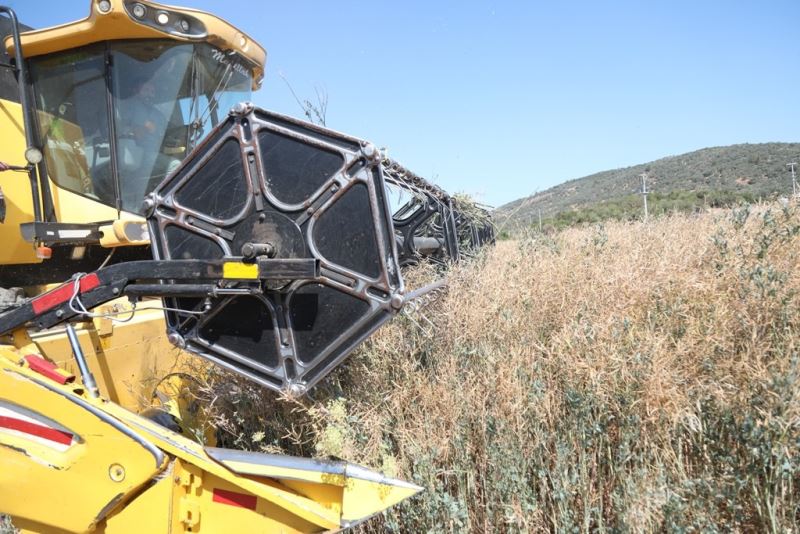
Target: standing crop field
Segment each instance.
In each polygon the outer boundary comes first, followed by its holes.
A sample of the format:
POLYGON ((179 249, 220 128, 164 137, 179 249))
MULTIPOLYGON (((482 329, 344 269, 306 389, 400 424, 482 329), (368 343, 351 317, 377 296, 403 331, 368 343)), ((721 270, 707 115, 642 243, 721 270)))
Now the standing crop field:
POLYGON ((229 444, 256 449, 345 458, 418 483, 427 491, 361 527, 363 532, 784 532, 793 531, 800 520, 800 300, 800 215, 793 207, 757 206, 690 216, 677 215, 643 223, 614 223, 501 242, 482 257, 451 272, 449 290, 428 307, 390 323, 306 401, 263 403, 263 391, 212 377, 205 394, 213 396, 213 410, 229 444))

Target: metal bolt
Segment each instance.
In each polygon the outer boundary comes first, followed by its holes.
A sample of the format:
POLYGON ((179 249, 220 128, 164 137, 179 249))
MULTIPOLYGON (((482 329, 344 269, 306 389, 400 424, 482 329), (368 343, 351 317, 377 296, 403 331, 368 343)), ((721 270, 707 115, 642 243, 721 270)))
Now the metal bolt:
POLYGON ((153 199, 148 197, 143 201, 142 206, 142 211, 144 212, 145 216, 150 216, 152 213, 155 206, 155 203, 153 199))
POLYGON ((177 331, 173 331, 168 334, 168 341, 175 346, 182 349, 185 348, 185 340, 177 331))
POLYGON ((362 148, 362 153, 368 160, 372 160, 379 159, 380 155, 379 151, 377 149, 374 144, 370 143, 366 143, 362 148))
POLYGON ((391 306, 395 309, 398 310, 402 307, 404 303, 404 299, 403 296, 395 294, 396 295, 393 295, 390 301, 391 306))
POLYGON ((118 295, 120 291, 118 287, 117 289, 116 287, 112 289, 112 294, 117 295, 118 295))
POLYGON ((245 115, 252 111, 255 107, 253 103, 248 101, 240 102, 234 105, 231 109, 229 113, 231 115, 245 115))
POLYGON ((136 18, 143 19, 146 13, 146 8, 144 5, 137 3, 138 4, 134 4, 132 10, 133 14, 136 18))
POLYGON ((241 253, 244 258, 252 259, 258 256, 263 256, 274 257, 276 254, 276 248, 270 243, 250 243, 248 242, 243 245, 241 249, 241 253))
POLYGON ((298 398, 302 396, 307 390, 305 384, 295 382, 291 382, 285 389, 286 395, 290 398, 298 398))
POLYGON ((119 464, 115 463, 110 465, 109 470, 109 475, 112 481, 117 482, 122 482, 125 478, 126 473, 124 467, 119 464))
POLYGON ((56 317, 58 318, 62 318, 64 315, 64 311, 60 309, 56 311, 56 317))

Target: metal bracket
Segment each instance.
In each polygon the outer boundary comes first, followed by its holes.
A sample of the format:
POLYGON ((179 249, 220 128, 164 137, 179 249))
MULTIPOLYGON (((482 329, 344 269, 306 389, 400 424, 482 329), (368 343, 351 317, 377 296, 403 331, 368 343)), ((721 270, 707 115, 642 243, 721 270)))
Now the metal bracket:
POLYGON ((20 223, 20 229, 22 236, 25 241, 33 243, 58 244, 98 244, 102 235, 99 229, 100 224, 54 223, 42 222, 20 223))

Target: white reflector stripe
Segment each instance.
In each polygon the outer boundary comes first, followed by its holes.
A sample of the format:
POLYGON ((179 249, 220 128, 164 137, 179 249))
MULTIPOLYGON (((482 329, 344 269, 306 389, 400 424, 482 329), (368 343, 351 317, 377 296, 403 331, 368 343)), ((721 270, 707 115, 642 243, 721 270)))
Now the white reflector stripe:
POLYGON ((72 238, 84 238, 88 236, 91 232, 91 230, 85 229, 74 229, 70 230, 58 230, 59 237, 63 239, 72 238))
POLYGON ((0 405, 0 433, 12 435, 24 438, 60 451, 64 451, 70 448, 75 442, 75 435, 62 428, 58 428, 43 421, 9 408, 8 405, 0 405))

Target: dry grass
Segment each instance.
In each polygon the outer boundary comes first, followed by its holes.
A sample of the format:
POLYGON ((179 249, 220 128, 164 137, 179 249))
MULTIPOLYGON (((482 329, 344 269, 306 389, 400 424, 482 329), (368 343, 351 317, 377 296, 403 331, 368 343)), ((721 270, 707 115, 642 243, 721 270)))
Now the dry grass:
POLYGON ((229 445, 306 455, 342 457, 424 485, 428 491, 362 527, 363 532, 726 531, 796 532, 800 506, 800 390, 797 351, 800 334, 798 315, 800 216, 794 209, 765 206, 692 216, 671 216, 648 223, 616 223, 499 243, 482 258, 452 270, 449 290, 430 307, 396 320, 382 330, 304 402, 263 401, 264 392, 224 377, 213 383, 215 416, 223 418, 224 440, 229 445))
POLYGON ((14 527, 9 517, 0 513, 0 534, 14 534, 18 531, 14 527))

